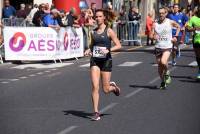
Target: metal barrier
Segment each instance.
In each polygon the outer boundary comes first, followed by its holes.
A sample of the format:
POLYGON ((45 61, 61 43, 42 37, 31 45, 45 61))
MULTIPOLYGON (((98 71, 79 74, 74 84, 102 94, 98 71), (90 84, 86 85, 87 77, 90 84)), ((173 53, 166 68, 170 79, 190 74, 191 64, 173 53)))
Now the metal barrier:
POLYGON ((22 27, 34 26, 30 23, 31 22, 23 18, 5 18, 1 20, 3 21, 2 22, 4 26, 12 26, 19 27, 17 26, 22 27))
POLYGON ((113 24, 113 28, 116 32, 118 37, 121 42, 128 42, 129 46, 131 43, 132 41, 135 44, 139 45, 143 44, 141 42, 141 35, 140 33, 142 32, 141 27, 141 25, 139 21, 127 21, 123 23, 117 22, 113 24))
POLYGON ((0 63, 3 64, 3 57, 5 57, 4 44, 2 44, 4 43, 0 44, 0 63))

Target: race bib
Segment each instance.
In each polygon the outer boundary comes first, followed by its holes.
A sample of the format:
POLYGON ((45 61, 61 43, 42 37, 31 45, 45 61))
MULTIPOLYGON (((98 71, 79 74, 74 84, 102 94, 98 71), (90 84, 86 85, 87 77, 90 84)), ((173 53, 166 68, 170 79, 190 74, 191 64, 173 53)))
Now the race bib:
POLYGON ((166 36, 159 36, 158 41, 160 41, 164 42, 169 41, 169 38, 166 36))
POLYGON ((104 47, 94 46, 93 49, 93 57, 100 58, 106 58, 106 54, 104 54, 103 50, 106 50, 106 47, 104 47))

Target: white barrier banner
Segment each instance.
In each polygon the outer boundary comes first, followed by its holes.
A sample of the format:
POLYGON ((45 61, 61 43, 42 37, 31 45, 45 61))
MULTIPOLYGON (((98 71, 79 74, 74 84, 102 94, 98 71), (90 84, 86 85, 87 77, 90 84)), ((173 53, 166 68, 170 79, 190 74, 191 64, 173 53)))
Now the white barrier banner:
POLYGON ((82 57, 83 55, 84 48, 83 41, 83 33, 81 28, 76 29, 76 31, 77 35, 73 33, 72 29, 70 28, 62 28, 58 31, 55 30, 51 28, 45 27, 5 27, 3 30, 4 35, 5 47, 5 59, 8 60, 47 60, 62 59, 66 59, 76 57, 82 57))

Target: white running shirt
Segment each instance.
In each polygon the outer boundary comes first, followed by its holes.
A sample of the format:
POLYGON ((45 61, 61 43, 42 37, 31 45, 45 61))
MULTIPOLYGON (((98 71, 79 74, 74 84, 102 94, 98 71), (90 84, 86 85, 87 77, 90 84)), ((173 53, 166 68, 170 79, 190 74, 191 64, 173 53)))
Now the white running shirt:
POLYGON ((171 39, 172 41, 172 26, 169 19, 166 18, 163 23, 159 24, 157 21, 155 24, 155 34, 156 34, 158 38, 157 38, 155 47, 157 48, 164 49, 172 48, 173 46, 171 39))

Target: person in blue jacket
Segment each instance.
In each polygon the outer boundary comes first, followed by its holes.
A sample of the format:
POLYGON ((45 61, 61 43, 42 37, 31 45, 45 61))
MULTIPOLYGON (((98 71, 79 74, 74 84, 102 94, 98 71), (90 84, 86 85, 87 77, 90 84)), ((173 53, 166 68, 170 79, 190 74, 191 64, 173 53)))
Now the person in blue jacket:
MULTIPOLYGON (((168 15, 168 18, 175 21, 176 22, 180 25, 181 29, 177 38, 178 41, 175 43, 174 44, 173 50, 172 53, 172 65, 176 65, 175 57, 176 59, 176 57, 180 57, 180 49, 179 45, 184 43, 183 40, 184 42, 185 30, 185 24, 187 23, 188 19, 188 18, 184 13, 180 12, 179 4, 174 4, 173 7, 173 12, 168 15)), ((172 33, 173 36, 175 36, 176 32, 177 29, 175 28, 173 28, 172 33)))

